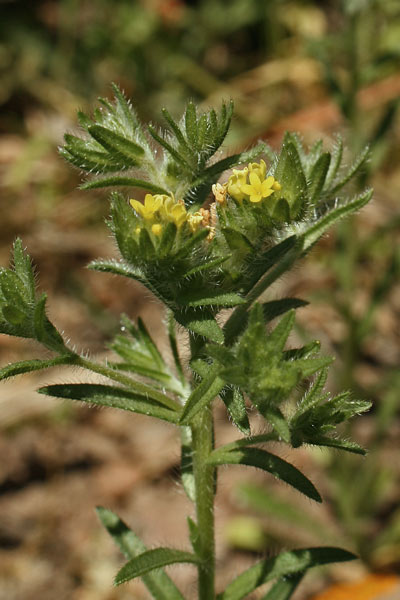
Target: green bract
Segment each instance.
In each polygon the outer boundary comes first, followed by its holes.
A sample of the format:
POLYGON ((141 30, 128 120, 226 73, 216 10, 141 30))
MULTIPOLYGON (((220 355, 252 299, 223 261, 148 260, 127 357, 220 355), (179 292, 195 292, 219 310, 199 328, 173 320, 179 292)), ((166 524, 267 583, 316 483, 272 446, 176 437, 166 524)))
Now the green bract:
POLYGON ((112 512, 99 507, 99 517, 128 560, 114 579, 117 585, 140 576, 155 600, 182 600, 184 596, 161 568, 174 563, 192 563, 198 570, 198 600, 245 598, 266 581, 276 581, 265 598, 290 598, 308 567, 355 558, 348 552, 334 548, 314 548, 284 553, 253 566, 216 596, 213 505, 216 491, 216 470, 220 465, 241 464, 261 469, 319 503, 321 498, 313 483, 291 463, 259 446, 274 441, 296 448, 304 444, 330 446, 361 454, 365 452, 356 444, 337 437, 336 426, 370 407, 367 402, 353 400, 347 392, 331 398, 324 388, 330 358, 319 355, 319 342, 288 350, 287 344, 294 322, 296 309, 308 303, 298 298, 269 299, 263 295, 336 221, 362 207, 372 197, 370 189, 353 198, 342 191, 365 162, 366 150, 348 170, 341 169, 343 146, 338 139, 331 154, 323 150, 321 141, 307 151, 295 134, 285 134, 280 152, 274 152, 263 142, 250 151, 225 158, 216 155, 229 129, 233 105, 223 103, 220 111, 199 112, 191 102, 179 123, 164 109, 164 134, 153 126, 144 127, 116 85, 114 103, 104 100, 92 118, 79 114, 83 137, 67 134, 61 155, 90 176, 83 188, 105 187, 142 189, 147 193, 144 204, 113 189, 109 224, 121 258, 92 261, 89 268, 137 280, 164 304, 167 314, 166 323, 173 369, 140 319, 136 325, 123 315, 122 330, 110 345, 117 357, 101 365, 70 349, 45 313, 45 295, 37 297, 31 264, 19 240, 15 243, 13 268, 0 270, 0 332, 35 339, 55 354, 51 359, 19 362, 1 369, 0 378, 63 364, 72 364, 108 377, 109 383, 58 384, 40 388, 40 393, 140 413, 166 421, 180 429, 182 445, 182 485, 195 506, 196 520, 188 519, 191 549, 156 548, 148 551, 139 538, 112 512), (214 448, 213 405, 218 397, 222 400, 233 423, 243 435, 233 443, 214 448), (253 436, 247 409, 252 404, 265 420, 265 433, 253 436), (177 326, 187 332, 191 353, 187 365, 182 362, 176 335, 177 326))

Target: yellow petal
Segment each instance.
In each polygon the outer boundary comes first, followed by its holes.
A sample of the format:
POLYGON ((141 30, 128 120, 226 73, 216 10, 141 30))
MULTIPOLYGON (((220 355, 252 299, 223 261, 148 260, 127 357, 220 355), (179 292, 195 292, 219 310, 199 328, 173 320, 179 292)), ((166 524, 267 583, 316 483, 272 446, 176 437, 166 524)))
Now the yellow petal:
POLYGON ((255 187, 258 188, 261 186, 261 181, 259 177, 255 172, 251 172, 249 176, 250 184, 255 187))
POLYGON ((131 206, 133 207, 136 212, 142 216, 144 215, 144 208, 142 203, 134 199, 131 199, 130 202, 131 206))
POLYGON ((150 194, 146 194, 145 199, 145 207, 148 211, 150 214, 150 212, 154 213, 155 212, 160 208, 163 203, 163 199, 160 195, 154 196, 150 194))
POLYGON ((254 194, 250 196, 250 202, 255 203, 259 203, 262 199, 262 195, 260 194, 254 194))
POLYGON ((281 185, 278 181, 275 180, 272 186, 272 188, 276 191, 277 191, 281 190, 282 186, 281 185))
POLYGON ((157 236, 161 235, 162 231, 162 225, 158 224, 153 224, 151 228, 152 233, 157 236))
POLYGON ((266 197, 267 194, 270 195, 268 192, 273 193, 271 192, 271 188, 274 180, 273 177, 269 177, 261 183, 261 191, 263 196, 266 197))
POLYGON ((245 184, 243 184, 240 189, 241 189, 241 191, 248 195, 252 195, 257 190, 255 190, 253 185, 245 184))

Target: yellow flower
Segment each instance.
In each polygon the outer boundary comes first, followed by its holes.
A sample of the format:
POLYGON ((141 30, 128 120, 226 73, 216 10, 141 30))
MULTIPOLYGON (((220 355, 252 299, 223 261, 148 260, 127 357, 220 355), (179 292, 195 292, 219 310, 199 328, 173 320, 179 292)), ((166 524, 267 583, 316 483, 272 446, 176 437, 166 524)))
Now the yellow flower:
POLYGON ((187 219, 187 212, 185 206, 182 202, 174 202, 174 199, 170 197, 164 197, 165 199, 162 206, 160 210, 162 216, 169 221, 173 222, 179 229, 187 219))
POLYGON ((135 232, 138 236, 140 234, 141 230, 140 226, 139 228, 138 226, 135 230, 135 232))
POLYGON ((260 177, 254 172, 251 172, 249 176, 250 184, 245 184, 241 186, 241 191, 249 196, 250 202, 257 203, 271 195, 275 191, 273 187, 275 180, 273 176, 268 176, 265 180, 261 181, 260 177))
POLYGON ((272 186, 272 189, 273 187, 274 191, 277 191, 281 190, 282 186, 281 185, 278 181, 275 180, 272 186))
POLYGON ((142 216, 145 220, 149 220, 153 219, 155 214, 160 208, 162 204, 162 196, 158 195, 154 196, 150 194, 146 194, 144 204, 136 200, 132 199, 130 201, 131 206, 132 206, 138 215, 142 216))
POLYGON ((227 186, 227 184, 222 185, 219 183, 217 183, 212 186, 212 191, 215 198, 218 203, 222 205, 226 202, 227 186))
POLYGON ((248 167, 240 170, 233 169, 233 175, 228 179, 227 186, 227 190, 230 196, 236 200, 240 202, 245 198, 245 194, 242 190, 242 186, 247 183, 248 167))
POLYGON ((160 236, 162 232, 162 225, 160 224, 153 224, 151 228, 152 233, 157 236, 160 236))
POLYGON ((258 163, 250 163, 248 166, 249 172, 251 173, 253 172, 257 174, 261 181, 265 179, 266 173, 266 164, 264 160, 260 160, 260 162, 258 163))
POLYGON ((203 214, 198 211, 188 216, 187 221, 193 233, 196 231, 203 220, 203 214))

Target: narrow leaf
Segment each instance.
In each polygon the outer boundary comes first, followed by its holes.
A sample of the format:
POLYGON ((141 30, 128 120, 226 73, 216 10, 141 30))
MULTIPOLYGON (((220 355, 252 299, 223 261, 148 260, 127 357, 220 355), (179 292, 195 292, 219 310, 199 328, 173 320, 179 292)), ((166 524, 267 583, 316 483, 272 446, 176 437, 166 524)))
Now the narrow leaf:
POLYGON ((191 331, 219 344, 223 343, 224 337, 222 330, 216 321, 211 311, 209 312, 205 309, 200 312, 189 311, 185 313, 175 313, 175 320, 182 325, 191 331))
POLYGON ((189 530, 189 536, 192 547, 195 553, 198 554, 200 553, 199 538, 199 533, 197 525, 190 517, 187 517, 187 519, 189 530))
POLYGON ((182 276, 182 278, 188 278, 199 273, 209 270, 214 270, 222 264, 232 256, 228 255, 222 257, 206 261, 198 266, 196 266, 185 272, 182 276))
POLYGON ((308 497, 318 502, 323 501, 312 482, 302 474, 299 470, 289 463, 279 457, 259 448, 243 448, 235 450, 227 451, 223 447, 214 451, 210 456, 208 462, 216 466, 227 464, 241 464, 254 467, 268 472, 278 479, 284 481, 308 497))
POLYGON ((282 298, 282 299, 270 301, 262 304, 263 311, 265 322, 267 323, 279 316, 293 309, 300 308, 308 305, 309 303, 301 299, 295 298, 282 298))
POLYGON ((258 563, 237 577, 222 593, 217 596, 217 600, 241 600, 260 586, 267 582, 277 578, 281 578, 303 572, 312 567, 338 562, 343 562, 356 559, 358 557, 348 551, 332 547, 316 547, 318 548, 301 549, 288 552, 284 552, 273 558, 263 560, 258 563))
POLYGON ((195 482, 193 470, 192 440, 191 430, 190 427, 181 427, 181 478, 183 487, 189 499, 193 502, 195 502, 195 482))
POLYGON ((251 273, 251 278, 248 283, 248 289, 250 289, 270 268, 281 260, 296 244, 296 236, 291 236, 257 256, 257 259, 251 273))
POLYGON ((147 190, 155 194, 163 194, 167 195, 168 193, 165 189, 150 182, 130 177, 115 176, 112 177, 97 179, 86 182, 80 186, 80 189, 84 190, 101 188, 106 187, 128 186, 147 190))
POLYGON ((328 153, 323 153, 319 158, 313 167, 310 177, 309 194, 311 204, 314 204, 318 199, 324 187, 331 159, 331 155, 328 153))
POLYGON ((179 296, 179 303, 190 307, 213 306, 230 308, 245 303, 245 301, 238 293, 223 293, 217 292, 213 293, 205 290, 200 294, 193 293, 179 296))
MULTIPOLYGON (((114 513, 110 510, 101 507, 97 507, 96 511, 101 522, 122 552, 127 559, 132 559, 146 551, 146 547, 137 535, 114 513)), ((184 600, 183 596, 170 578, 164 571, 160 569, 142 576, 142 580, 152 595, 157 600, 184 600)))
POLYGON ((164 108, 161 109, 163 115, 176 137, 178 142, 185 150, 190 152, 190 149, 186 140, 179 126, 174 120, 168 111, 164 108))
POLYGON ((24 252, 21 239, 17 238, 13 245, 13 255, 14 269, 18 276, 23 282, 28 296, 27 300, 31 302, 35 301, 35 282, 33 270, 29 255, 24 252))
POLYGON ((237 388, 226 388, 220 396, 224 403, 233 422, 240 431, 246 435, 250 435, 251 431, 244 398, 242 392, 237 388))
POLYGON ((311 438, 305 437, 303 441, 307 444, 330 447, 342 450, 361 455, 366 455, 367 451, 355 442, 347 440, 333 438, 326 436, 318 435, 311 438))
POLYGON ((73 400, 77 400, 88 403, 98 405, 116 408, 155 417, 173 423, 178 423, 179 414, 176 412, 151 399, 117 387, 98 384, 57 384, 40 388, 38 392, 46 395, 73 400))
POLYGON ((149 132, 154 139, 164 148, 179 165, 187 171, 192 172, 192 167, 182 155, 170 144, 162 137, 161 137, 150 124, 148 127, 149 132))
POLYGON ((273 428, 284 441, 288 443, 290 440, 290 431, 289 426, 284 416, 278 407, 271 406, 267 409, 264 408, 263 415, 271 424, 273 428))
POLYGON ((367 146, 354 161, 346 173, 339 181, 335 183, 334 187, 330 191, 331 195, 336 192, 347 184, 360 169, 368 158, 370 153, 370 148, 367 146))
POLYGON ((186 109, 185 114, 185 126, 187 138, 193 149, 198 149, 198 136, 197 119, 196 108, 193 102, 189 102, 186 109))
POLYGON ((8 365, 0 369, 0 381, 21 374, 45 369, 64 364, 73 364, 75 359, 74 355, 70 354, 56 357, 56 358, 48 360, 38 360, 36 359, 16 362, 8 365))
POLYGON ((93 125, 88 128, 88 131, 92 137, 113 155, 115 153, 126 161, 126 159, 133 165, 138 164, 138 160, 144 155, 144 151, 142 147, 130 140, 117 133, 99 125, 93 125))
POLYGON ((145 552, 132 559, 122 567, 116 576, 114 582, 117 586, 133 579, 144 575, 156 569, 169 565, 179 563, 192 563, 197 564, 198 558, 192 553, 166 548, 157 548, 145 552))
POLYGON ((290 600, 290 599, 300 583, 304 575, 303 573, 299 573, 291 576, 292 577, 286 577, 281 579, 273 585, 273 586, 268 592, 261 600, 290 600))
POLYGON ((360 209, 368 203, 372 196, 373 192, 372 190, 368 190, 351 201, 341 205, 331 210, 323 216, 302 235, 303 243, 303 250, 307 250, 309 248, 334 224, 343 217, 360 209))
POLYGON ((295 312, 296 311, 292 310, 285 314, 276 326, 268 336, 267 341, 268 346, 273 349, 276 354, 281 353, 283 350, 294 325, 295 316, 295 312))
POLYGON ((331 160, 329 168, 326 179, 326 189, 329 189, 332 183, 336 177, 338 171, 342 160, 343 150, 343 144, 342 137, 338 136, 331 155, 331 160))
POLYGON ((105 259, 99 259, 93 261, 87 265, 87 268, 93 270, 110 273, 116 275, 120 275, 131 278, 142 283, 147 286, 149 286, 144 274, 141 269, 126 262, 113 259, 109 260, 105 259))
POLYGON ((224 380, 218 376, 219 371, 219 367, 215 367, 210 370, 208 378, 203 380, 194 390, 188 398, 183 410, 180 421, 181 425, 188 425, 199 411, 207 407, 218 395, 224 386, 224 380))

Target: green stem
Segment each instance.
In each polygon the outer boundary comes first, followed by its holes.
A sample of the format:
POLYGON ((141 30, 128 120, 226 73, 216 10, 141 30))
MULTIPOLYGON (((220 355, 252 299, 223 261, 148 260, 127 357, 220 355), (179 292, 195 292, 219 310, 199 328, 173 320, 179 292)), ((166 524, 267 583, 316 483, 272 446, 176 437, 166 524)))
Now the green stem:
POLYGON ((212 408, 207 408, 196 415, 191 426, 192 434, 193 469, 195 484, 195 494, 197 525, 198 531, 197 552, 201 561, 198 567, 198 600, 215 600, 215 589, 214 585, 215 571, 214 513, 214 489, 215 467, 207 464, 207 460, 213 449, 213 423, 212 408))

